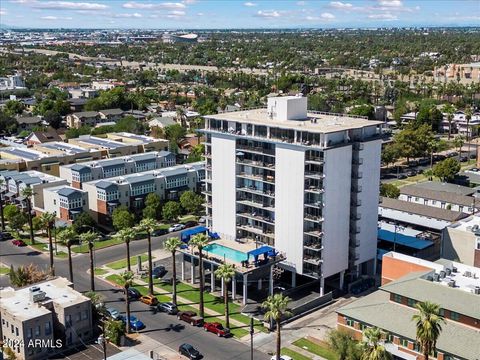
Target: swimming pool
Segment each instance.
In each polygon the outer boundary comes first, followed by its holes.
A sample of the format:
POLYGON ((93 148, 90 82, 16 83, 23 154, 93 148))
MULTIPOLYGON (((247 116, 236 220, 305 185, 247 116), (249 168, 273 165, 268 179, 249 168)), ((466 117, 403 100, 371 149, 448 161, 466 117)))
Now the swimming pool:
POLYGON ((233 261, 236 262, 240 263, 242 261, 247 260, 248 256, 247 254, 237 250, 218 244, 211 244, 206 246, 203 250, 206 254, 206 252, 219 256, 223 258, 224 257, 233 261))

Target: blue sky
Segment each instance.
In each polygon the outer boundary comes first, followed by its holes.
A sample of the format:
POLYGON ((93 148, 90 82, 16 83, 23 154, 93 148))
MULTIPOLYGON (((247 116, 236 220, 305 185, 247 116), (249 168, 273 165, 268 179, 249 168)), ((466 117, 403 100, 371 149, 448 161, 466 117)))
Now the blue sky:
POLYGON ((138 0, 134 1, 122 0, 0 0, 0 23, 14 26, 52 28, 60 27, 79 28, 157 28, 161 29, 184 28, 200 29, 207 28, 265 28, 316 27, 329 28, 362 27, 431 26, 451 25, 455 26, 480 25, 480 0, 357 0, 327 1, 321 0, 301 1, 279 0, 275 1, 263 0, 248 0, 244 1, 228 0, 138 0))

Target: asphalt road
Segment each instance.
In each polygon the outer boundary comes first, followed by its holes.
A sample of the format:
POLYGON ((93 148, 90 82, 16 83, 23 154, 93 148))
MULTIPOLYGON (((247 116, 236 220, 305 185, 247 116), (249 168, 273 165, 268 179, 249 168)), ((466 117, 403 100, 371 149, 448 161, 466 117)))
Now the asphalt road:
MULTIPOLYGON (((213 334, 204 332, 202 328, 194 327, 182 321, 178 321, 175 316, 171 316, 164 313, 153 314, 147 305, 136 301, 131 304, 132 314, 145 323, 146 328, 140 332, 176 350, 182 343, 187 342, 197 347, 206 359, 222 360, 235 359, 250 359, 250 347, 233 339, 219 338, 213 334)), ((32 263, 42 268, 46 268, 49 262, 46 254, 39 253, 28 247, 19 248, 12 245, 11 241, 2 241, 0 245, 0 262, 9 265, 19 266, 32 263)), ((87 253, 73 257, 74 279, 75 289, 84 292, 90 289, 90 278, 86 271, 89 269, 89 258, 87 253)), ((120 290, 101 280, 96 279, 96 291, 104 296, 106 305, 116 307, 119 311, 124 311, 124 298, 120 290)), ((125 258, 125 246, 120 245, 95 251, 95 262, 97 266, 120 259, 125 258)), ((147 252, 147 240, 139 240, 131 242, 131 256, 147 252)), ((55 259, 56 275, 68 277, 68 261, 64 259, 55 259)), ((172 235, 152 238, 153 249, 161 248, 163 239, 172 235)), ((268 355, 255 350, 254 359, 269 359, 268 355)), ((8 277, 2 276, 0 280, 0 286, 8 286, 8 277)), ((169 268, 172 260, 166 259, 165 264, 169 268)))

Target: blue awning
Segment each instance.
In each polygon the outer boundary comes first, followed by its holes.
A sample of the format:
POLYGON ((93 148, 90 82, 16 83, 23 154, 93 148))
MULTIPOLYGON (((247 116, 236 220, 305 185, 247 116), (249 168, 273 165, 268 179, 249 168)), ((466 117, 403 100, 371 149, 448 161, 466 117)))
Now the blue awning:
POLYGON ((388 251, 383 249, 377 248, 377 260, 382 261, 384 255, 390 251, 388 251))
POLYGON ((272 256, 276 255, 275 250, 274 248, 266 245, 264 245, 259 248, 249 251, 247 254, 250 256, 258 257, 259 255, 266 254, 270 256, 272 256))
POLYGON ((378 229, 378 239, 381 240, 393 243, 415 249, 422 250, 431 246, 435 243, 429 240, 426 240, 422 238, 418 238, 413 236, 408 236, 400 233, 394 234, 396 233, 382 229, 378 229))
POLYGON ((187 242, 189 241, 191 236, 201 233, 207 232, 208 230, 207 228, 203 226, 200 226, 198 227, 182 231, 181 234, 181 239, 183 242, 187 242))

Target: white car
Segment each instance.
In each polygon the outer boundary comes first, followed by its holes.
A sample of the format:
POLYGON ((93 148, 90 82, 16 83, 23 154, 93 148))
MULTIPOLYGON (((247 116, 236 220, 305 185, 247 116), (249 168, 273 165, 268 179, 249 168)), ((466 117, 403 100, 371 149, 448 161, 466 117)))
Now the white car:
POLYGON ((176 224, 172 225, 169 229, 169 232, 173 232, 183 230, 185 227, 185 225, 181 224, 176 224))
MULTIPOLYGON (((280 360, 294 360, 289 356, 285 355, 281 355, 280 358, 280 360)), ((271 360, 276 360, 276 356, 275 355, 271 357, 271 360)))

